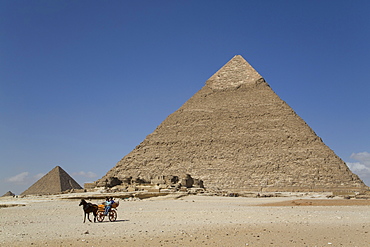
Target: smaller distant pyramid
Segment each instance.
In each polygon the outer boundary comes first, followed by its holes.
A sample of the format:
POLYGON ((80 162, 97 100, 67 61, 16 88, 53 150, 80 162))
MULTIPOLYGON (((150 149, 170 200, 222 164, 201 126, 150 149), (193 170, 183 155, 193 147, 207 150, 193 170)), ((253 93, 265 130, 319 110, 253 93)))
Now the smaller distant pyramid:
POLYGON ((36 194, 40 195, 51 194, 55 194, 59 193, 73 189, 82 189, 82 187, 66 172, 59 166, 57 166, 41 178, 20 195, 29 195, 36 194))
POLYGON ((2 197, 12 196, 12 197, 16 195, 10 191, 9 191, 5 193, 2 197))

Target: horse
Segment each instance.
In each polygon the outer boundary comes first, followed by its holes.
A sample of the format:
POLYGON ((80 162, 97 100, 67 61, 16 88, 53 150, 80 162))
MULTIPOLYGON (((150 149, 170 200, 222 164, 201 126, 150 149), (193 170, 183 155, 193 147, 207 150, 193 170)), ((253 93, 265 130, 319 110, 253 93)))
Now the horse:
POLYGON ((84 214, 84 219, 83 223, 85 223, 86 218, 86 214, 89 221, 92 222, 89 218, 89 214, 92 213, 93 213, 94 217, 94 222, 96 222, 96 218, 98 209, 98 206, 96 204, 88 203, 83 199, 81 199, 81 201, 79 205, 80 207, 81 205, 83 206, 84 214))

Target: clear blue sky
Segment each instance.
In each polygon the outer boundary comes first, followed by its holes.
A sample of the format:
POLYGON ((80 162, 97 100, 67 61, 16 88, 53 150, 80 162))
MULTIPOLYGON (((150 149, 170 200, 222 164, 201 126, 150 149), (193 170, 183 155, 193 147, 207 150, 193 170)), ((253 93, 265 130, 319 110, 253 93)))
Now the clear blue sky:
POLYGON ((206 80, 236 54, 242 55, 265 79, 276 93, 299 114, 343 161, 370 186, 370 1, 315 0, 287 1, 241 1, 157 0, 137 1, 127 0, 113 1, 1 0, 0 7, 0 196, 9 190, 17 194, 21 193, 40 177, 59 165, 81 184, 99 179, 148 135, 170 114, 176 110, 204 85, 206 80))

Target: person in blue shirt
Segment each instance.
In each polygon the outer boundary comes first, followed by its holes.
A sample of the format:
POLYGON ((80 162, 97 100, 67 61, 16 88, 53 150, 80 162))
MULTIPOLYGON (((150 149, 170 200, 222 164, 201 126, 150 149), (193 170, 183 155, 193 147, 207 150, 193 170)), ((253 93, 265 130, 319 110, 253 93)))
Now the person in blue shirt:
POLYGON ((104 202, 105 208, 104 216, 105 214, 105 216, 109 214, 108 213, 111 208, 114 201, 107 197, 105 203, 104 202))

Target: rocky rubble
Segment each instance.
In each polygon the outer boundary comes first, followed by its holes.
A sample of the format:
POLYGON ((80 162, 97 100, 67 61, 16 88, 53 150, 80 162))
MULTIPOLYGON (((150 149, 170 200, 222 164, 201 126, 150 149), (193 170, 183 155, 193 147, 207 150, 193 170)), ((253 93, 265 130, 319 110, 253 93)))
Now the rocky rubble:
POLYGON ((101 188, 108 189, 111 191, 140 191, 146 190, 152 192, 167 192, 184 191, 188 191, 188 189, 195 189, 197 188, 203 190, 204 188, 202 180, 192 178, 190 174, 184 174, 181 176, 163 176, 165 175, 154 177, 155 178, 125 177, 121 179, 114 177, 108 177, 104 180, 100 180, 89 187, 94 188, 101 188))

